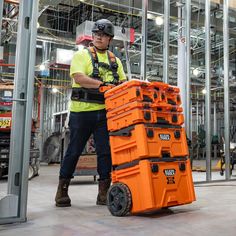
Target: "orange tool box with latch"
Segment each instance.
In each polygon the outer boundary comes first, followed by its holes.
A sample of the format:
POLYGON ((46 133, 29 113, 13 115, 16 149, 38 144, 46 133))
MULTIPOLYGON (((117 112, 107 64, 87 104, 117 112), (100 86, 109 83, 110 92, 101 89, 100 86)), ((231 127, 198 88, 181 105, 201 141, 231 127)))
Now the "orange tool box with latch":
POLYGON ((107 123, 109 131, 115 131, 135 124, 142 123, 164 124, 181 125, 184 123, 184 117, 182 113, 182 108, 169 105, 154 105, 151 103, 147 103, 135 101, 111 110, 107 112, 107 123))
POLYGON ((162 85, 164 84, 160 82, 152 82, 151 85, 155 90, 160 91, 161 91, 162 100, 161 101, 155 100, 154 102, 158 104, 158 103, 174 105, 180 106, 181 105, 181 101, 180 92, 179 88, 175 86, 173 86, 166 84, 162 85))
POLYGON ((116 131, 123 128, 139 123, 156 123, 157 121, 154 110, 151 108, 152 104, 153 103, 147 102, 135 101, 124 105, 111 110, 107 112, 107 120, 108 130, 111 131, 116 131))
POLYGON ((164 157, 168 158, 179 157, 186 157, 189 153, 187 143, 186 136, 184 128, 171 126, 167 127, 163 127, 151 125, 137 124, 121 130, 114 132, 110 132, 110 141, 112 161, 112 165, 118 165, 136 160, 138 159, 156 157, 164 157))
POLYGON ((110 90, 106 91, 104 95, 105 99, 106 110, 109 111, 113 109, 134 101, 150 102, 154 102, 155 99, 156 103, 163 101, 162 100, 162 96, 161 98, 160 92, 152 87, 150 82, 147 82, 135 80, 131 80, 123 83, 110 90))
POLYGON ((153 108, 156 113, 157 123, 158 124, 162 124, 177 125, 181 126, 184 122, 184 118, 183 111, 182 107, 178 106, 175 106, 167 104, 159 105, 160 104, 155 105, 154 103, 153 108))
POLYGON ((167 162, 162 159, 150 159, 146 160, 141 160, 118 167, 112 172, 112 180, 113 184, 109 189, 107 198, 108 200, 108 208, 113 216, 124 216, 130 212, 133 213, 140 213, 159 209, 174 206, 191 203, 196 200, 195 195, 190 164, 190 159, 184 159, 181 160, 177 159, 171 162, 167 162))

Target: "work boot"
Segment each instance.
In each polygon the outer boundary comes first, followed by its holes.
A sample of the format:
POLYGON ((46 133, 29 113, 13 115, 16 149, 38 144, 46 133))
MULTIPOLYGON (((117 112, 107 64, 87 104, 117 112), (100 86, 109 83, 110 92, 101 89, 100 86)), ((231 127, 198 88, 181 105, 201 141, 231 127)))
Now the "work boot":
POLYGON ((66 178, 62 179, 64 178, 60 179, 59 178, 59 182, 57 191, 55 199, 56 205, 58 207, 67 207, 71 206, 71 200, 69 196, 68 195, 68 188, 70 183, 70 179, 64 179, 66 178))
POLYGON ((96 204, 99 205, 106 205, 107 203, 107 192, 109 188, 111 183, 111 179, 106 179, 104 180, 100 180, 98 186, 98 191, 97 200, 96 204))

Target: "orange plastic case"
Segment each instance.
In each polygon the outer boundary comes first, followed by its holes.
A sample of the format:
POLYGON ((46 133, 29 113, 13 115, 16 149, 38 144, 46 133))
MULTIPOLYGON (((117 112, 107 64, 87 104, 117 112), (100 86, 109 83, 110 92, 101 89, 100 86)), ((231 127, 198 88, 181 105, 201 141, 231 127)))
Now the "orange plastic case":
POLYGON ((162 101, 162 99, 161 92, 153 87, 150 82, 146 82, 138 80, 132 80, 123 83, 109 90, 104 94, 105 100, 106 110, 109 110, 108 111, 134 101, 150 102, 154 102, 158 103, 162 101))
MULTIPOLYGON (((190 164, 190 160, 189 159, 182 161, 164 162, 160 162, 153 160, 141 160, 138 164, 128 168, 112 171, 112 178, 113 186, 109 189, 108 203, 108 207, 114 216, 117 212, 121 216, 126 214, 130 211, 132 213, 139 213, 158 209, 166 207, 174 206, 191 203, 196 200, 195 195, 190 164), (126 187, 126 191, 124 191, 127 204, 125 211, 119 213, 119 202, 114 202, 119 195, 116 196, 115 189, 117 183, 120 183, 121 187, 126 187), (118 210, 118 212, 113 209, 118 210)), ((120 205, 124 204, 123 199, 120 205)))
POLYGON ((189 155, 188 149, 185 131, 184 128, 178 127, 175 128, 171 127, 167 128, 161 127, 149 126, 142 124, 138 124, 115 132, 110 132, 110 141, 112 161, 112 165, 118 165, 136 160, 138 159, 156 157, 171 157, 169 158, 178 157, 185 157, 189 155))
POLYGON ((160 102, 164 104, 167 103, 167 104, 180 106, 181 104, 180 89, 178 87, 165 84, 161 82, 153 82, 152 81, 151 86, 153 86, 155 90, 157 90, 161 91, 162 96, 162 100, 160 101, 155 100, 155 103, 160 103, 160 102))
POLYGON ((176 108, 170 105, 162 105, 156 106, 151 103, 146 103, 135 101, 111 110, 107 112, 107 118, 108 118, 107 122, 109 131, 115 131, 135 124, 142 123, 166 124, 178 125, 182 125, 184 122, 184 117, 182 113, 182 108, 176 108))
POLYGON ((105 92, 104 97, 105 95, 105 99, 106 109, 109 111, 113 109, 134 101, 151 102, 155 104, 166 105, 164 104, 177 105, 177 106, 181 105, 181 100, 179 92, 179 88, 160 82, 148 82, 137 80, 132 80, 123 83, 105 92))

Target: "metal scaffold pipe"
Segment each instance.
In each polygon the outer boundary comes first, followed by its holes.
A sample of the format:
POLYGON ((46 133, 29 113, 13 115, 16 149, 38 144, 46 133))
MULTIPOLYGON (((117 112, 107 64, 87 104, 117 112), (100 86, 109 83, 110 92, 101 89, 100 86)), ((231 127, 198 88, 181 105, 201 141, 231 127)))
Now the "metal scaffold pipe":
POLYGON ((224 44, 224 129, 225 149, 225 166, 226 180, 230 180, 230 142, 229 137, 230 119, 230 115, 229 94, 229 21, 228 23, 229 15, 229 0, 224 0, 223 13, 223 32, 224 38, 223 36, 224 44))
POLYGON ((191 44, 191 37, 190 33, 191 25, 191 0, 186 0, 186 6, 185 4, 186 14, 185 12, 186 19, 185 23, 186 27, 186 57, 185 55, 186 61, 185 60, 186 66, 186 105, 185 109, 186 121, 186 128, 187 136, 190 140, 192 136, 191 125, 191 98, 190 94, 191 90, 191 75, 190 71, 191 65, 191 54, 190 50, 191 44))
POLYGON ((205 115, 206 133, 206 179, 207 181, 211 181, 211 129, 211 46, 210 27, 210 23, 211 25, 210 18, 210 4, 211 4, 209 0, 205 0, 205 33, 206 37, 205 48, 205 66, 206 84, 205 107, 206 111, 205 115))
POLYGON ((2 24, 3 12, 2 8, 3 10, 3 5, 4 1, 2 0, 0 0, 0 10, 1 8, 0 13, 0 47, 1 45, 1 38, 2 24))
POLYGON ((147 30, 148 26, 147 15, 148 4, 148 0, 142 0, 142 36, 141 53, 141 79, 144 80, 146 79, 146 64, 147 42, 147 30))
POLYGON ((164 40, 163 57, 163 81, 166 83, 170 82, 169 81, 169 25, 170 7, 170 2, 169 0, 165 0, 164 3, 164 40))

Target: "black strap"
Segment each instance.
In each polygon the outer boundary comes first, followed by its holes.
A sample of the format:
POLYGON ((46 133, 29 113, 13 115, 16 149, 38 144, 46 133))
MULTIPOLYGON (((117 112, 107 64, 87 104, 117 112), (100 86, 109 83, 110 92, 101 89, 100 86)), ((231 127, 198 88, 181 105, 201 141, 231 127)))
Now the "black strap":
POLYGON ((146 158, 135 160, 132 161, 127 163, 121 164, 117 166, 113 166, 113 170, 120 170, 128 168, 133 167, 139 164, 140 161, 147 160, 151 163, 155 163, 172 162, 177 162, 187 161, 188 157, 186 156, 178 156, 170 158, 156 157, 152 157, 146 158))
POLYGON ((117 63, 115 55, 112 52, 108 51, 107 52, 108 58, 110 66, 110 70, 112 71, 113 77, 114 78, 112 82, 112 83, 117 84, 118 84, 119 80, 119 76, 117 72, 118 68, 118 63, 117 63))
POLYGON ((118 84, 119 80, 119 76, 117 72, 118 68, 118 64, 117 64, 115 55, 112 52, 108 51, 107 52, 109 63, 110 64, 107 64, 103 62, 99 62, 98 60, 97 53, 95 47, 89 47, 87 49, 90 55, 92 62, 93 67, 93 71, 91 77, 98 79, 102 81, 102 79, 99 75, 99 67, 102 67, 106 69, 111 71, 113 76, 113 81, 110 83, 118 84))
POLYGON ((96 50, 94 47, 91 47, 87 48, 87 49, 90 55, 93 67, 93 71, 91 77, 96 78, 94 79, 98 79, 102 81, 101 77, 99 75, 99 63, 97 55, 96 50))

